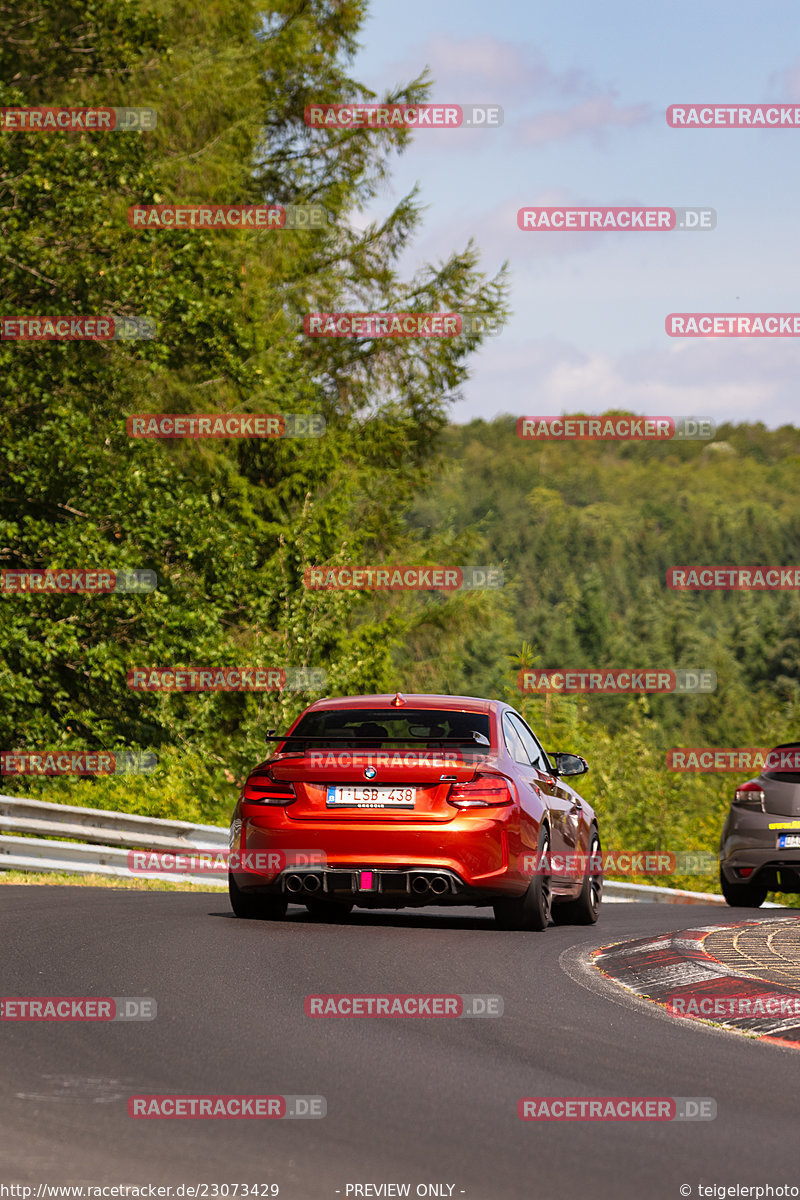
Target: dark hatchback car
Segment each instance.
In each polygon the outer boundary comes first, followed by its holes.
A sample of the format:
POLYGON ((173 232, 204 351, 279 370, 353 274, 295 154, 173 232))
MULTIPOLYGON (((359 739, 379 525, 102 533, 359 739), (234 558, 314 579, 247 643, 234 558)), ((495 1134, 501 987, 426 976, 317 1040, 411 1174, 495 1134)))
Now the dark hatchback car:
POLYGON ((758 777, 738 786, 722 831, 720 847, 720 879, 722 892, 728 904, 734 907, 760 907, 769 892, 800 893, 800 743, 788 743, 775 747, 767 757, 764 768, 758 777))
POLYGON ((356 907, 385 909, 429 905, 491 906, 501 928, 543 930, 552 919, 585 924, 596 922, 602 897, 602 860, 596 815, 566 778, 586 772, 587 762, 575 754, 548 754, 519 713, 501 701, 445 695, 396 694, 321 699, 304 711, 286 734, 275 735, 276 749, 248 777, 232 817, 230 894, 233 911, 240 917, 281 919, 290 901, 307 907, 312 915, 336 921, 356 907), (583 870, 575 870, 575 859, 586 861, 583 870))

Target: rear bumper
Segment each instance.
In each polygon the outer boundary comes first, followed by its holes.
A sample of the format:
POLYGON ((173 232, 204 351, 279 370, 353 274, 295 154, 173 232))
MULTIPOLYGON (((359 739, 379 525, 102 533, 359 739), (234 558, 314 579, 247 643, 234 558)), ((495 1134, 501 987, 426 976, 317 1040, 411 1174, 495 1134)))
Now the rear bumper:
POLYGON ((740 847, 721 860, 721 869, 724 876, 729 883, 757 883, 767 887, 771 891, 778 891, 786 893, 800 893, 800 853, 797 849, 777 850, 773 847, 769 848, 748 848, 740 847), (745 875, 741 873, 743 867, 750 873, 745 875))
POLYGON ((342 899, 378 907, 439 903, 472 904, 491 903, 493 898, 522 894, 530 882, 516 871, 516 859, 510 863, 507 815, 478 816, 473 811, 466 816, 459 814, 445 824, 420 823, 386 826, 354 821, 345 825, 323 821, 291 823, 277 815, 244 818, 235 843, 240 850, 276 853, 282 860, 279 870, 233 872, 237 885, 244 891, 256 889, 285 894, 301 903, 315 893, 319 898, 342 899), (316 876, 313 893, 290 879, 316 876), (423 888, 418 878, 440 881, 432 888, 423 888), (360 875, 371 871, 373 880, 363 881, 360 875))

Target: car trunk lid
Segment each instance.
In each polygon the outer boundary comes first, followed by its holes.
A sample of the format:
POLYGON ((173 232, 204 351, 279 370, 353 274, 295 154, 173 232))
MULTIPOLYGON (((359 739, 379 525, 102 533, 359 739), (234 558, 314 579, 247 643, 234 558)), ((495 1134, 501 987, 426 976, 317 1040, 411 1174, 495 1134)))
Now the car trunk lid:
POLYGON ((383 749, 379 751, 325 749, 296 754, 285 754, 273 759, 270 768, 273 779, 293 783, 297 800, 286 808, 287 817, 294 820, 319 820, 343 822, 363 821, 389 823, 452 821, 459 811, 447 802, 452 786, 472 781, 487 755, 437 750, 383 749))

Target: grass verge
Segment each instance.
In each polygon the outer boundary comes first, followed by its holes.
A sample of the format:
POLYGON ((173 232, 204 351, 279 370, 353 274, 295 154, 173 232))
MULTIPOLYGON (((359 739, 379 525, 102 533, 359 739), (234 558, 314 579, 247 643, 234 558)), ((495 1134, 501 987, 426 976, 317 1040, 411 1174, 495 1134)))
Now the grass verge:
POLYGON ((64 885, 90 887, 100 887, 130 890, 210 892, 223 895, 223 890, 189 882, 142 879, 130 879, 98 874, 78 874, 66 872, 28 872, 15 870, 5 871, 0 870, 0 885, 64 885))

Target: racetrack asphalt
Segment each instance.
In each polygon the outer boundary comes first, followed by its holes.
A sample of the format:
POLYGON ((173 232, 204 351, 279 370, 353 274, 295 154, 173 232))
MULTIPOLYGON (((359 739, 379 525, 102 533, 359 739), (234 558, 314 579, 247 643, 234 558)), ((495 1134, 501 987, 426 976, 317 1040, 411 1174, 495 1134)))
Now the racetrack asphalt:
POLYGON ((694 927, 794 917, 796 910, 731 910, 717 906, 607 905, 596 927, 552 926, 542 934, 497 931, 487 910, 431 908, 397 913, 356 911, 344 924, 316 924, 297 906, 282 923, 236 920, 223 893, 169 893, 52 886, 0 888, 1 996, 152 996, 158 1003, 157 1019, 146 1022, 0 1022, 0 1182, 112 1184, 278 1184, 282 1200, 398 1195, 380 1185, 436 1185, 455 1200, 656 1199, 700 1195, 698 1184, 800 1186, 796 1100, 800 1052, 651 1013, 587 964, 598 946, 694 927), (517 1101, 530 1096, 712 1097, 718 1103, 716 1120, 699 1122, 529 1122, 517 1117, 517 1101), (315 1120, 136 1120, 126 1114, 129 1095, 166 1094, 323 1095, 328 1116, 315 1120), (502 1018, 314 1019, 305 1016, 304 997, 313 993, 502 995, 502 1018))

